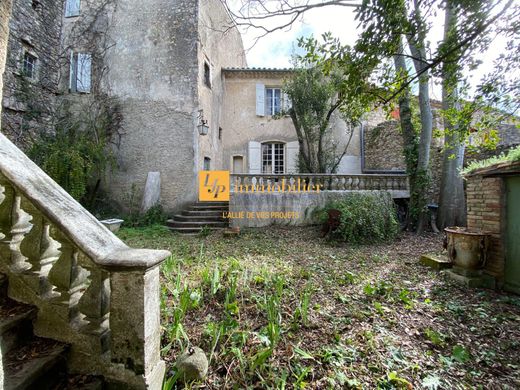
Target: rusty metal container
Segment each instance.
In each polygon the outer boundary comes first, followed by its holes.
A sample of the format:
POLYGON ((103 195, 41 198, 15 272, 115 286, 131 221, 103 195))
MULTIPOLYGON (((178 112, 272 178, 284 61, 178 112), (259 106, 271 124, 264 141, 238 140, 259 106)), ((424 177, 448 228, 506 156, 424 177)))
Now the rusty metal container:
POLYGON ((447 242, 447 250, 449 259, 452 261, 454 266, 467 270, 478 270, 484 267, 487 259, 487 252, 489 245, 489 240, 490 234, 483 231, 468 231, 467 228, 461 227, 448 227, 444 229, 446 234, 447 242))

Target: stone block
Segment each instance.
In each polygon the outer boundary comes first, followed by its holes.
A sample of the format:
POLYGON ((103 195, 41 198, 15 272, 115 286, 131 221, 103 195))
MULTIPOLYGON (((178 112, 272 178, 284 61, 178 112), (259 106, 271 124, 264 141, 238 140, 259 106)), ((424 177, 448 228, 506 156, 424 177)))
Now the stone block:
POLYGON ((496 286, 496 279, 492 276, 488 274, 481 272, 477 274, 470 276, 460 274, 457 270, 451 269, 443 271, 449 278, 465 286, 472 288, 485 288, 494 289, 496 286))
POLYGON ((161 179, 160 172, 148 172, 147 178, 145 186, 141 210, 142 213, 146 213, 149 209, 159 204, 160 200, 161 188, 161 179))
POLYGON ((425 254, 421 255, 419 262, 424 265, 439 271, 451 267, 452 265, 451 261, 447 257, 446 255, 440 254, 429 254, 425 254))

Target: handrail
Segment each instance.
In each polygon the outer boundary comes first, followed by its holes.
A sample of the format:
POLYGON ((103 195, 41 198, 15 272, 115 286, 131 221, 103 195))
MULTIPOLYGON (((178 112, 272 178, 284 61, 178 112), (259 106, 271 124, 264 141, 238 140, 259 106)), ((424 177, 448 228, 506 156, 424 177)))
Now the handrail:
POLYGON ((131 249, 112 233, 84 208, 61 187, 56 183, 40 168, 3 135, 0 132, 0 172, 28 199, 57 226, 65 233, 67 237, 83 251, 97 264, 104 267, 150 268, 157 264, 170 255, 167 251, 159 250, 131 249))
POLYGON ((159 263, 169 256, 170 252, 163 250, 131 249, 106 228, 4 136, 0 133, 0 271, 8 276, 8 294, 13 299, 36 306, 38 310, 34 328, 35 334, 70 344, 69 369, 82 374, 102 374, 109 383, 122 388, 161 389, 166 364, 160 359, 160 296, 159 263))

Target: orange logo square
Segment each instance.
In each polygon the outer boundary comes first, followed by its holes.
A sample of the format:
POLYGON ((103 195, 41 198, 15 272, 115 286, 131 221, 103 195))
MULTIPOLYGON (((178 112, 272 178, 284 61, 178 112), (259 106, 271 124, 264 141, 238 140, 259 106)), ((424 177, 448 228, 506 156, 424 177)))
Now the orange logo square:
POLYGON ((230 171, 199 171, 199 201, 229 201, 230 195, 230 171))

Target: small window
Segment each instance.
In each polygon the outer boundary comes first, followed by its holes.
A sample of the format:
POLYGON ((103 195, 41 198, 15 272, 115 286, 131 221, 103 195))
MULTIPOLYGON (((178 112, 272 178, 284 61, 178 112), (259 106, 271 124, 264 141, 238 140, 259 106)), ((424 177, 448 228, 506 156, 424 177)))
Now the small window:
POLYGON ((210 170, 211 166, 211 159, 208 157, 204 157, 204 163, 203 170, 208 171, 210 170))
POLYGON ((282 105, 282 93, 280 88, 266 88, 265 93, 266 110, 265 111, 267 115, 275 115, 280 114, 282 105))
POLYGON ((218 134, 218 139, 221 140, 222 138, 222 134, 223 130, 222 127, 219 127, 218 134))
POLYGON ((205 85, 211 88, 211 80, 210 67, 208 63, 206 62, 204 62, 204 81, 205 85))
POLYGON ((23 67, 23 73, 27 78, 34 79, 36 78, 36 74, 37 60, 36 56, 33 55, 28 52, 24 52, 23 67))
POLYGON ((38 0, 32 0, 32 5, 31 3, 33 10, 37 11, 39 10, 41 6, 41 2, 38 0))
POLYGON ((69 87, 71 92, 90 93, 91 89, 91 78, 92 58, 90 54, 86 53, 77 53, 71 52, 70 67, 70 83, 69 87))
POLYGON ((72 17, 79 16, 80 14, 80 0, 66 0, 65 5, 65 17, 72 17))
POLYGON ((237 173, 238 174, 243 173, 243 157, 241 156, 233 156, 233 173, 237 173))

